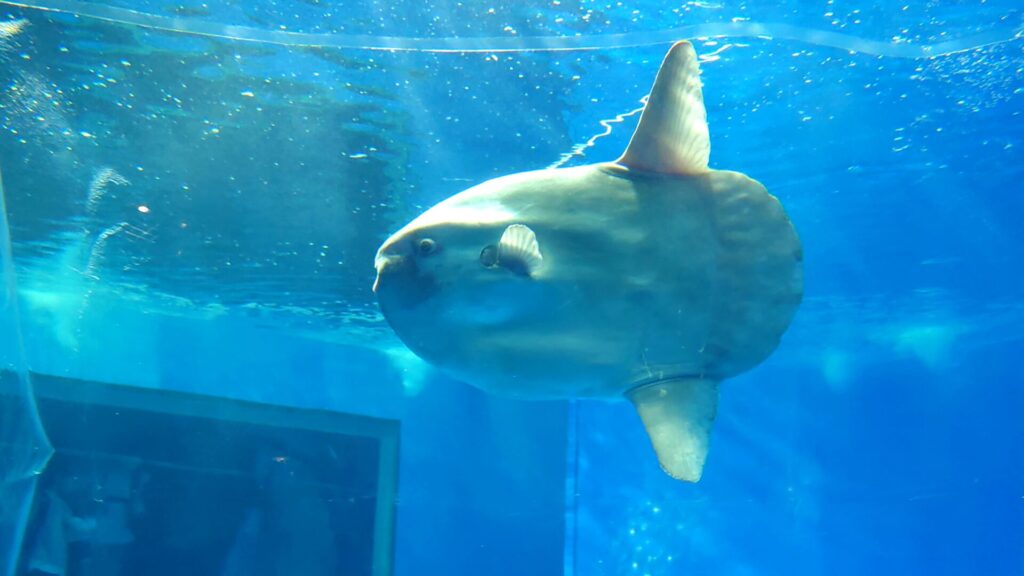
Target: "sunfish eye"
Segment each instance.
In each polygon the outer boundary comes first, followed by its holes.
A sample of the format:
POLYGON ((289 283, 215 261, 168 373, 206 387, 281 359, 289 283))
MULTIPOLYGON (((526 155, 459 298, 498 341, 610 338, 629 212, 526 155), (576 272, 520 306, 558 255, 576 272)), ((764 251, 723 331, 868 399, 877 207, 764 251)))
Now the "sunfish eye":
POLYGON ((482 249, 479 257, 481 265, 488 268, 496 266, 498 261, 498 248, 494 245, 488 245, 482 249))
POLYGON ((417 247, 419 254, 423 256, 429 255, 436 251, 437 246, 435 241, 429 238, 425 238, 418 241, 417 247))

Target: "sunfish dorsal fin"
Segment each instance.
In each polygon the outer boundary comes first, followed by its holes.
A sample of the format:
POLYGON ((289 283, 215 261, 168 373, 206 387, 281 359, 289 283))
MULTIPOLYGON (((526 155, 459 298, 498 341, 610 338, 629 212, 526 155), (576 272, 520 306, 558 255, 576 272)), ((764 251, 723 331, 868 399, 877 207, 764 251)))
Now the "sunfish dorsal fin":
POLYGON ((717 411, 718 393, 717 381, 699 378, 679 378, 646 385, 628 392, 627 397, 632 401, 642 420, 663 470, 674 478, 690 482, 697 482, 701 477, 709 445, 711 427, 717 411))
POLYGON ((709 134, 702 94, 698 61, 694 47, 687 41, 680 41, 672 46, 661 65, 647 103, 629 145, 617 162, 631 169, 673 175, 693 175, 707 172, 710 149, 709 134))

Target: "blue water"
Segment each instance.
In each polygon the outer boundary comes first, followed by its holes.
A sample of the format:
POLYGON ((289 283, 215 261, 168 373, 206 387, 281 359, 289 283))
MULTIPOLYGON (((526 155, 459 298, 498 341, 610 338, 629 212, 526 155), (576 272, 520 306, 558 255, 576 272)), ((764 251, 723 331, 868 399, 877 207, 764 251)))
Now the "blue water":
MULTIPOLYGON (((179 4, 46 0, 30 7, 0 6, 0 158, 14 267, 2 266, 5 286, 18 286, 18 307, 0 306, 0 369, 23 375, 6 389, 26 392, 29 370, 45 388, 48 377, 223 398, 225 419, 233 400, 378 418, 401 427, 391 563, 379 573, 641 575, 718 574, 1024 574, 1024 373, 1017 362, 1024 342, 1024 195, 1024 13, 1016 1, 891 3, 862 1, 724 2, 241 2, 179 4), (742 170, 779 197, 802 238, 805 261, 806 298, 777 352, 759 368, 724 383, 708 462, 700 484, 681 484, 661 473, 632 406, 621 402, 519 402, 483 394, 420 363, 391 335, 372 298, 373 253, 390 232, 432 204, 486 178, 523 170, 613 160, 628 142, 639 108, 671 39, 691 37, 702 61, 714 167, 742 170)), ((369 552, 313 562, 282 538, 247 540, 262 513, 331 537, 318 550, 356 550, 367 527, 323 517, 339 504, 282 490, 232 507, 192 496, 167 532, 209 534, 145 549, 157 521, 136 519, 129 558, 189 555, 202 574, 238 574, 240 557, 302 557, 292 573, 331 573, 353 557, 352 572, 371 573, 369 552)), ((0 504, 0 538, 23 509, 44 510, 47 490, 74 476, 84 487, 103 488, 103 462, 73 474, 66 468, 56 423, 50 429, 57 449, 35 495, 25 484, 46 446, 23 394, 15 412, 3 412, 0 445, 32 447, 8 462, 0 504)), ((296 474, 329 484, 335 459, 311 448, 298 468, 267 476, 279 452, 259 453, 243 480, 251 486, 296 474)), ((247 436, 194 437, 186 424, 167 424, 185 453, 239 454, 247 436)), ((108 420, 77 434, 80 453, 100 453, 125 430, 108 420)), ((42 520, 25 524, 23 574, 42 520)), ((96 550, 76 545, 77 572, 96 550)), ((209 486, 200 465, 184 486, 209 486)))

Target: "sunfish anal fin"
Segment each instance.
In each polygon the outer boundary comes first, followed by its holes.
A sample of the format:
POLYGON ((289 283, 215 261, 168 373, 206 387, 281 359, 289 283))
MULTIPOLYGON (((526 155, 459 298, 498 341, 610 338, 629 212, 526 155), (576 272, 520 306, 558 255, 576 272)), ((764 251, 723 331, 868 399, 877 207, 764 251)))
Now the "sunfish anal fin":
POLYGON ((695 175, 707 172, 710 150, 710 140, 702 94, 698 57, 689 41, 680 41, 673 45, 663 61, 637 127, 626 150, 617 162, 631 169, 673 175, 695 175))
POLYGON ((673 478, 695 483, 700 480, 708 449, 711 427, 716 413, 718 398, 718 381, 696 378, 681 378, 658 382, 633 389, 626 394, 637 409, 652 443, 662 469, 673 478))
POLYGON ((520 224, 512 224, 506 228, 498 244, 497 257, 497 264, 517 273, 526 276, 531 276, 542 264, 543 259, 535 233, 527 226, 520 224))

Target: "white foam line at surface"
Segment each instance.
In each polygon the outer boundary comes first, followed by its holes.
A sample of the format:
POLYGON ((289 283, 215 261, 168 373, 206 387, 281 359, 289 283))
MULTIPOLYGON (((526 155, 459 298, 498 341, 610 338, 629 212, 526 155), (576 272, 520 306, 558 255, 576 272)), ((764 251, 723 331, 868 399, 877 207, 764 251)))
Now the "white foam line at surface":
POLYGON ((308 47, 395 51, 436 52, 507 52, 592 50, 657 45, 687 38, 718 37, 759 37, 790 40, 881 56, 900 58, 928 58, 958 53, 1018 39, 1024 35, 1024 27, 1006 28, 979 33, 948 41, 925 45, 870 40, 836 32, 811 29, 782 23, 731 22, 711 23, 653 31, 598 35, 470 38, 443 37, 439 38, 336 34, 318 34, 271 30, 141 12, 129 9, 78 0, 38 0, 32 1, 0 0, 0 4, 50 12, 55 12, 131 26, 200 36, 295 47, 308 47))

